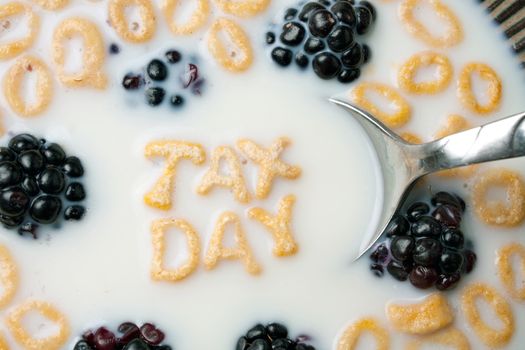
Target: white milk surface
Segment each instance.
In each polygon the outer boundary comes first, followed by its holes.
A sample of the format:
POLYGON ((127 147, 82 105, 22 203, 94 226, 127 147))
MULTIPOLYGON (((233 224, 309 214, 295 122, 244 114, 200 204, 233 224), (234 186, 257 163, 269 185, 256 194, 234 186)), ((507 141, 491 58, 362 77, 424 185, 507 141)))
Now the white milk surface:
MULTIPOLYGON (((370 273, 367 258, 352 264, 362 238, 373 223, 382 188, 373 153, 364 134, 350 116, 327 101, 331 95, 343 93, 352 87, 319 80, 311 70, 303 74, 295 67, 280 69, 270 61, 263 35, 274 17, 294 1, 275 1, 265 13, 254 19, 239 21, 250 34, 256 55, 254 66, 243 75, 225 72, 211 59, 206 47, 206 29, 188 38, 172 37, 159 11, 158 32, 154 40, 142 45, 123 45, 107 22, 105 1, 92 2, 81 0, 57 13, 34 9, 42 16, 43 28, 33 51, 52 67, 50 41, 57 22, 74 15, 82 15, 99 24, 107 43, 118 42, 122 53, 108 57, 105 67, 111 82, 106 92, 66 89, 55 80, 53 105, 44 115, 30 119, 19 118, 10 111, 3 95, 0 100, 4 122, 10 134, 27 131, 63 145, 68 153, 79 156, 85 164, 88 214, 81 223, 64 223, 60 229, 47 229, 36 242, 1 228, 0 242, 10 248, 19 268, 21 280, 14 302, 5 310, 0 310, 1 317, 28 298, 51 302, 67 316, 73 332, 65 349, 70 349, 83 330, 105 324, 115 327, 120 321, 153 322, 167 333, 166 342, 178 350, 233 349, 238 337, 254 324, 275 321, 286 323, 292 335, 309 334, 317 349, 335 349, 339 332, 362 316, 374 316, 387 325, 384 310, 386 303, 395 299, 419 298, 433 292, 417 290, 408 283, 395 282, 388 274, 380 280, 370 273), (207 272, 202 263, 194 274, 178 283, 152 282, 149 276, 152 249, 149 225, 153 220, 165 217, 184 218, 198 231, 204 253, 218 215, 230 210, 238 214, 262 272, 260 276, 248 275, 240 261, 221 261, 215 269, 207 272), (283 152, 283 159, 302 168, 300 180, 277 179, 268 198, 240 205, 227 190, 216 188, 207 197, 196 194, 196 187, 208 167, 212 150, 219 145, 234 145, 239 138, 248 138, 268 147, 279 136, 288 136, 294 143, 283 152), (119 84, 124 74, 173 48, 200 56, 198 63, 207 83, 203 97, 189 97, 180 112, 166 106, 155 108, 146 106, 140 93, 125 92, 119 84), (207 152, 207 163, 198 167, 185 160, 178 165, 173 209, 165 212, 147 207, 141 199, 163 170, 163 162, 147 160, 143 155, 145 143, 162 138, 200 142, 207 152), (257 206, 275 212, 278 200, 289 193, 298 197, 293 213, 294 234, 300 248, 296 256, 276 259, 271 252, 273 242, 269 231, 246 216, 247 209, 257 206)), ((478 117, 463 109, 456 97, 454 83, 442 94, 418 97, 403 94, 413 106, 413 121, 400 131, 411 131, 428 138, 444 123, 446 115, 459 112, 475 126, 524 109, 525 77, 498 31, 475 1, 445 1, 461 18, 466 37, 461 44, 444 52, 452 59, 456 74, 462 65, 473 60, 489 63, 501 76, 504 87, 502 108, 490 117, 478 117)), ((360 81, 378 81, 395 85, 395 71, 408 56, 430 48, 407 33, 397 17, 397 2, 376 1, 379 18, 375 29, 368 39, 374 55, 365 69, 360 81)), ((467 333, 474 349, 484 348, 466 323, 458 307, 459 290, 470 281, 486 281, 505 294, 494 265, 495 249, 510 241, 525 243, 522 226, 514 229, 488 228, 468 209, 463 228, 475 244, 479 260, 474 272, 463 280, 458 290, 446 294, 457 311, 456 326, 467 333)), ((510 299, 518 327, 508 349, 518 349, 525 341, 525 307, 510 299)), ((432 179, 426 183, 436 189, 454 190, 469 200, 469 181, 432 179)), ((181 261, 186 243, 175 230, 168 239, 170 255, 181 261)), ((254 192, 258 168, 249 161, 242 166, 250 192, 254 192)), ((401 347, 406 338, 392 331, 393 350, 401 347)), ((524 160, 506 162, 507 166, 524 173, 524 160)), ((19 348, 5 329, 12 348, 19 348)), ((359 349, 372 349, 371 343, 362 343, 359 349)), ((1 62, 1 75, 11 64, 1 62)), ((212 16, 221 15, 216 8, 212 16)))

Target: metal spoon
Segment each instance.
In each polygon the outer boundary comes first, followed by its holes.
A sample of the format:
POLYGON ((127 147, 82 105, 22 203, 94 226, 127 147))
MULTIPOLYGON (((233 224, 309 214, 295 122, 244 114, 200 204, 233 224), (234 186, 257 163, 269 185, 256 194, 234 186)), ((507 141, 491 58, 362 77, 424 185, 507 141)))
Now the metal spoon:
POLYGON ((356 260, 366 253, 382 235, 392 218, 401 206, 414 183, 422 176, 439 171, 480 163, 517 157, 525 156, 525 112, 514 115, 482 126, 458 133, 427 143, 417 145, 408 143, 370 114, 347 102, 332 97, 330 101, 340 106, 354 116, 367 133, 376 151, 380 165, 383 178, 383 201, 376 230, 368 237, 362 243, 356 260))

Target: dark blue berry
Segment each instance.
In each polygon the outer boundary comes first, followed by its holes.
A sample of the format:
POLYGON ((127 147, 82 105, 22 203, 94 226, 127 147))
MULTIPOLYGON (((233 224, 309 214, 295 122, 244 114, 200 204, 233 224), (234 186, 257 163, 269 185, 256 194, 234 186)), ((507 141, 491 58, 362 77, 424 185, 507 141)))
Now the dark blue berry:
POLYGON ((48 167, 42 171, 39 175, 37 179, 38 186, 44 193, 51 194, 59 194, 64 189, 65 185, 65 179, 63 173, 59 169, 52 167, 48 167))
POLYGON ((20 134, 15 136, 10 140, 8 145, 10 149, 17 153, 28 150, 38 149, 40 145, 39 140, 33 136, 29 134, 20 134))
POLYGON ((78 221, 82 219, 85 214, 85 210, 86 211, 84 207, 79 205, 74 205, 67 207, 64 212, 64 219, 70 221, 78 221))
POLYGON ((318 38, 317 38, 312 37, 308 38, 304 45, 304 51, 309 54, 314 54, 324 50, 325 46, 326 46, 323 40, 318 39, 318 38))
POLYGON ((66 189, 65 192, 65 196, 67 200, 74 202, 84 200, 86 196, 84 188, 82 184, 77 182, 72 182, 74 183, 69 184, 66 189))
POLYGON ((140 339, 135 339, 128 343, 123 349, 124 350, 151 350, 151 348, 147 343, 140 339))
POLYGON ((283 25, 282 30, 280 37, 281 42, 289 46, 298 46, 303 40, 305 36, 306 31, 303 26, 303 25, 297 22, 288 22, 283 25))
POLYGON ((474 269, 477 259, 477 255, 471 250, 466 250, 465 252, 464 250, 465 268, 465 272, 468 273, 472 272, 473 268, 474 269))
POLYGON ((120 48, 117 44, 113 43, 111 44, 110 45, 109 50, 110 54, 114 54, 113 55, 120 53, 120 48))
POLYGON ((58 197, 49 195, 41 195, 33 201, 29 210, 29 213, 32 219, 33 219, 39 223, 46 224, 50 224, 55 222, 61 210, 62 206, 62 202, 58 197))
POLYGON ((373 272, 375 276, 380 277, 382 277, 384 274, 384 269, 383 265, 377 264, 372 264, 370 267, 371 271, 373 272))
POLYGON ((417 266, 409 273, 409 279, 412 285, 418 288, 422 289, 426 289, 432 287, 438 279, 438 275, 435 269, 430 267, 422 266, 417 266))
POLYGON ((40 191, 40 190, 37 183, 35 179, 31 177, 26 177, 22 180, 21 184, 21 188, 30 196, 36 196, 40 191))
POLYGON ((441 242, 444 246, 455 249, 462 249, 464 245, 464 236, 462 232, 458 229, 449 228, 444 230, 441 236, 441 242))
POLYGON ((267 45, 270 45, 274 43, 275 43, 276 38, 274 33, 272 32, 267 32, 265 36, 267 45))
POLYGON ((291 349, 295 349, 297 344, 296 343, 296 342, 290 339, 286 338, 280 338, 272 341, 271 346, 272 350, 283 349, 287 349, 285 350, 291 349))
POLYGON ((334 27, 336 23, 336 19, 333 14, 329 11, 325 9, 317 10, 310 15, 308 22, 308 26, 311 34, 318 37, 322 38, 326 38, 330 33, 334 27))
POLYGON ((343 52, 343 53, 341 57, 342 63, 346 66, 344 67, 352 68, 356 68, 361 66, 364 60, 362 46, 358 43, 354 43, 354 45, 347 50, 343 52))
POLYGON ((183 105, 184 103, 184 98, 180 95, 173 95, 170 99, 170 104, 176 107, 179 107, 183 105))
POLYGON ((122 86, 127 90, 136 90, 140 88, 143 84, 143 77, 140 75, 135 74, 131 73, 127 73, 124 77, 122 81, 122 86))
POLYGON ((322 79, 328 80, 333 78, 337 76, 341 69, 341 63, 337 57, 333 54, 328 52, 324 52, 315 56, 312 65, 314 72, 322 79))
POLYGON ((5 189, 0 192, 0 214, 8 216, 19 216, 24 214, 27 209, 29 205, 30 199, 28 195, 23 191, 21 187, 10 187, 5 189))
POLYGON ((307 67, 309 63, 309 59, 307 55, 303 52, 298 52, 295 56, 295 62, 299 67, 303 69, 307 67))
POLYGON ((346 1, 337 1, 331 8, 331 10, 335 15, 340 22, 354 28, 356 24, 356 17, 353 5, 346 1))
POLYGON ((394 260, 392 260, 388 263, 387 268, 387 272, 393 277, 397 280, 402 281, 406 281, 411 271, 411 263, 405 263, 394 260))
POLYGON ((451 205, 440 205, 433 211, 432 216, 438 221, 442 224, 448 227, 452 227, 457 228, 461 225, 462 215, 461 210, 456 207, 451 205))
POLYGON ((385 243, 382 243, 377 246, 373 251, 370 256, 370 258, 373 262, 377 263, 382 264, 386 263, 390 256, 390 252, 388 248, 385 243))
POLYGON ((249 350, 271 350, 271 346, 269 342, 267 340, 263 339, 257 339, 246 349, 249 350))
POLYGON ((19 184, 23 178, 23 173, 21 168, 16 162, 7 161, 0 163, 0 188, 4 188, 10 186, 19 184))
POLYGON ((408 260, 412 258, 412 253, 414 249, 415 245, 415 241, 413 237, 409 236, 395 236, 392 240, 390 248, 391 253, 393 257, 397 260, 402 262, 408 260))
POLYGON ((247 341, 246 337, 243 336, 239 338, 236 345, 236 350, 246 350, 249 345, 248 341, 247 341))
POLYGON ((298 13, 298 10, 294 8, 289 8, 285 11, 284 16, 284 20, 286 21, 290 21, 294 19, 298 13))
POLYGON ((9 161, 13 161, 16 159, 16 155, 13 151, 6 147, 0 147, 0 162, 9 161))
POLYGON ((355 8, 357 23, 356 27, 356 31, 359 35, 363 35, 367 33, 371 28, 373 21, 372 14, 368 8, 364 6, 356 6, 355 8))
POLYGON ((417 221, 412 224, 411 231, 412 235, 419 237, 439 237, 442 231, 442 227, 440 223, 435 219, 429 216, 421 216, 417 221))
POLYGON ((180 62, 182 58, 182 54, 179 51, 175 50, 170 50, 165 53, 165 56, 167 60, 170 64, 174 64, 180 62))
POLYGON ((464 259, 463 255, 453 250, 445 249, 440 257, 439 266, 442 272, 446 274, 450 274, 458 272, 461 270, 464 262, 464 259))
POLYGON ((21 225, 18 229, 18 233, 21 235, 29 234, 30 235, 35 239, 37 238, 37 233, 38 225, 34 223, 30 222, 25 222, 25 223, 21 225))
POLYGON ((23 223, 24 217, 23 215, 19 216, 8 216, 0 214, 0 222, 7 228, 13 228, 17 227, 23 223))
POLYGON ((45 159, 45 160, 48 164, 57 165, 57 166, 61 165, 64 161, 66 157, 66 156, 65 152, 61 146, 55 143, 49 143, 44 145, 43 145, 40 150, 45 159))
POLYGON ((442 253, 442 247, 438 240, 431 238, 424 238, 416 240, 413 256, 414 263, 424 266, 433 266, 437 265, 442 253))
POLYGON ((253 327, 246 333, 246 337, 249 342, 252 342, 257 339, 262 339, 266 337, 267 333, 266 329, 262 324, 258 324, 253 327))
POLYGON ((76 178, 83 176, 84 172, 84 169, 82 164, 79 158, 74 156, 71 156, 66 158, 62 166, 62 169, 65 174, 69 177, 76 178))
POLYGON ((360 77, 361 72, 360 69, 343 69, 339 74, 337 78, 339 82, 344 83, 350 83, 356 80, 360 77))
POLYGON ((272 51, 271 55, 273 60, 279 65, 284 67, 289 65, 291 63, 293 55, 291 50, 280 47, 275 47, 272 51))
POLYGON ((266 326, 266 330, 267 334, 271 339, 286 338, 288 335, 288 329, 283 325, 279 323, 271 323, 266 326))
POLYGON ((37 150, 29 150, 21 152, 18 156, 18 163, 26 174, 33 175, 37 174, 41 171, 45 164, 45 160, 43 155, 37 150))
POLYGON ((375 21, 377 17, 377 12, 375 8, 369 1, 365 0, 359 2, 359 5, 362 6, 366 7, 370 12, 372 16, 372 20, 375 21))
POLYGON ((327 36, 327 42, 330 49, 335 52, 341 52, 346 50, 350 48, 354 41, 352 30, 347 26, 338 26, 327 36))
POLYGON ((363 63, 367 63, 370 61, 372 53, 371 54, 371 50, 369 46, 365 44, 362 45, 363 57, 363 63))
POLYGON ((159 81, 163 81, 167 78, 168 74, 168 70, 166 64, 161 61, 157 59, 153 59, 148 65, 146 69, 148 75, 152 80, 159 81))
POLYGON ((403 216, 399 215, 395 215, 389 223, 385 231, 387 237, 390 237, 400 235, 404 235, 409 233, 410 225, 406 218, 403 216))
POLYGON ((320 9, 324 9, 325 7, 317 2, 307 2, 303 7, 298 17, 303 22, 308 22, 309 19, 313 12, 320 9))
POLYGON ((75 345, 73 350, 96 350, 92 348, 91 348, 85 340, 79 340, 75 345))
POLYGON ((443 274, 439 275, 437 280, 435 283, 436 289, 443 291, 449 290, 455 288, 459 282, 461 278, 461 277, 460 273, 454 273, 450 275, 443 274))
POLYGON ((410 222, 414 222, 424 215, 428 214, 430 212, 430 208, 428 204, 421 202, 416 202, 409 206, 409 207, 406 214, 407 218, 410 222))
MULTIPOLYGON (((94 334, 94 344, 95 349, 100 350, 111 350, 115 349, 117 342, 116 336, 111 331, 104 327, 100 327, 94 334)), ((125 349, 128 350, 130 349, 125 349)), ((140 349, 143 350, 145 349, 140 349)))
POLYGON ((151 106, 156 106, 160 105, 163 101, 166 93, 164 89, 159 87, 151 87, 147 89, 146 88, 145 95, 147 104, 151 106))

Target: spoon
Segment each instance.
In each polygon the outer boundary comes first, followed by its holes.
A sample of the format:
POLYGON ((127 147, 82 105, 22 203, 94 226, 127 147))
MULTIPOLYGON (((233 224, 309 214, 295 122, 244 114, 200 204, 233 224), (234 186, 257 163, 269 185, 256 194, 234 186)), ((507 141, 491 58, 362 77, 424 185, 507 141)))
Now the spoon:
POLYGON ((367 112, 345 101, 330 97, 330 101, 348 111, 361 125, 370 139, 377 154, 383 179, 383 201, 376 229, 362 242, 356 261, 370 249, 382 235, 393 217, 402 205, 414 183, 421 177, 434 172, 485 162, 525 156, 525 112, 520 113, 488 124, 451 135, 431 142, 420 144, 411 144, 405 141, 376 118, 367 112))

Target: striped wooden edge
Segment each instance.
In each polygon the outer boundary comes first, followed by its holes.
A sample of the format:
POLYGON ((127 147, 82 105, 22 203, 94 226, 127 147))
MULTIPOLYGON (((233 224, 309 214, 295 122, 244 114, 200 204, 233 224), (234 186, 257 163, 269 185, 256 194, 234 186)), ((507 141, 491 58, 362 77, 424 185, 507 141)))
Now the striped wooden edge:
POLYGON ((487 11, 498 25, 502 28, 504 34, 509 41, 514 52, 519 58, 521 62, 521 66, 525 69, 525 0, 477 0, 485 7, 487 11))

